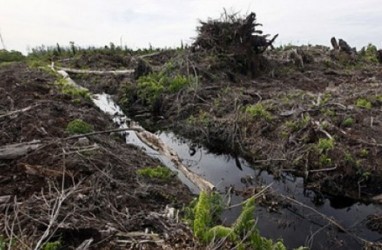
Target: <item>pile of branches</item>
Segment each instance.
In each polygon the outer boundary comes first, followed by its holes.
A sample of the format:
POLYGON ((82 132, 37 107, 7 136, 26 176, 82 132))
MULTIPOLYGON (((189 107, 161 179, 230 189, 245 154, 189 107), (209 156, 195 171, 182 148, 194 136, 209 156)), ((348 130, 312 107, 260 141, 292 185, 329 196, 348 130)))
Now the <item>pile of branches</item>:
POLYGON ((269 39, 269 35, 263 35, 263 32, 256 28, 262 25, 256 22, 256 13, 251 13, 246 17, 240 17, 237 13, 233 14, 228 14, 224 12, 221 18, 215 20, 211 19, 206 22, 200 21, 201 26, 197 28, 198 35, 191 48, 195 52, 206 51, 217 55, 221 57, 230 57, 231 61, 230 66, 235 65, 240 65, 239 70, 243 73, 254 72, 256 65, 256 61, 258 61, 258 55, 262 54, 268 47, 273 47, 272 44, 274 42, 278 35, 276 35, 269 39))

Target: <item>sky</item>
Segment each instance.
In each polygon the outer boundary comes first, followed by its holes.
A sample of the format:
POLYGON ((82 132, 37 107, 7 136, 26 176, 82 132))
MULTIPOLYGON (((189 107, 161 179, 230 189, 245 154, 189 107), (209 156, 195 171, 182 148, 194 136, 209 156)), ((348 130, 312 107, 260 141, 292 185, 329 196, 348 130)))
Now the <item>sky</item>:
MULTIPOLYGON (((359 49, 369 43, 375 44, 378 48, 382 48, 382 0, 240 0, 126 0, 0 0, 0 32, 7 50, 18 50, 25 53, 34 47, 44 45, 69 45, 69 41, 74 41, 77 46, 102 46, 112 42, 117 45, 123 45, 134 49, 148 47, 150 43, 153 47, 171 47, 180 46, 181 42, 192 43, 192 39, 196 37, 196 29, 199 20, 206 20, 210 18, 218 18, 224 9, 244 14, 255 12, 259 23, 263 24, 262 30, 269 35, 279 34, 275 45, 291 44, 318 44, 330 46, 330 37, 344 38, 350 45, 359 49)), ((4 46, 0 42, 0 50, 4 46)))

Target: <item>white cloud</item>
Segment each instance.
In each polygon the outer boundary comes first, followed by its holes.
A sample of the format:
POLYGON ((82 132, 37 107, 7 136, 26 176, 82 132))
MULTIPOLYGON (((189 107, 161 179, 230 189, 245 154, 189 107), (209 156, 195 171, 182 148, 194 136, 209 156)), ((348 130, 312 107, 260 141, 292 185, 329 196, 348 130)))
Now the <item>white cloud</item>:
POLYGON ((150 43, 155 46, 175 46, 180 44, 180 40, 188 41, 194 36, 198 18, 204 20, 210 17, 219 17, 222 12, 223 8, 244 13, 256 12, 259 22, 264 25, 262 29, 267 33, 273 34, 279 33, 278 43, 298 43, 328 44, 331 36, 343 37, 352 45, 360 46, 372 42, 381 47, 382 19, 378 13, 382 13, 382 6, 378 0, 319 1, 307 0, 211 0, 184 0, 180 1, 166 0, 143 0, 139 1, 125 0, 111 0, 107 1, 97 0, 0 0, 0 29, 8 49, 14 49, 25 51, 28 45, 32 47, 43 44, 53 45, 57 43, 67 45, 71 40, 82 46, 93 45, 100 46, 112 42, 119 44, 121 36, 127 46, 136 47, 145 47, 150 43))

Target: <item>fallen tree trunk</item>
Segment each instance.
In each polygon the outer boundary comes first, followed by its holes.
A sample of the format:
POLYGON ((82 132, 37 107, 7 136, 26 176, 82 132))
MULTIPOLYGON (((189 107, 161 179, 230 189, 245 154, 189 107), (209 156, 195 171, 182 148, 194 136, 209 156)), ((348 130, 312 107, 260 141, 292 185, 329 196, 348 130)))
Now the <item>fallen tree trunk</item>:
MULTIPOLYGON (((147 131, 139 125, 134 126, 130 126, 129 130, 135 130, 138 137, 141 141, 161 154, 171 160, 179 171, 180 171, 193 183, 202 191, 210 192, 215 190, 215 186, 211 183, 204 179, 200 176, 192 172, 184 165, 182 163, 177 153, 165 144, 155 135, 147 131)), ((62 68, 56 72, 60 73, 67 80, 72 82, 76 86, 80 87, 73 81, 67 73, 65 68, 62 68)), ((52 70, 55 67, 52 65, 52 70)), ((104 72, 102 71, 96 71, 99 72, 104 72)), ((85 71, 82 72, 85 73, 85 71)))
POLYGON ((3 146, 0 147, 0 159, 3 160, 8 160, 15 159, 19 157, 23 156, 32 151, 35 150, 41 146, 41 141, 37 140, 33 140, 33 141, 21 143, 12 144, 3 146))
POLYGON ((89 74, 104 75, 108 74, 121 75, 128 74, 132 74, 136 71, 134 69, 118 70, 102 71, 104 70, 89 70, 77 69, 69 68, 55 67, 59 70, 61 70, 69 73, 84 74, 89 74))
POLYGON ((136 133, 138 137, 141 141, 161 154, 165 156, 171 160, 179 171, 180 171, 193 183, 202 191, 210 192, 215 190, 215 186, 211 183, 200 176, 190 171, 181 161, 179 157, 175 151, 162 142, 160 138, 153 134, 147 131, 140 127, 135 129, 139 130, 144 130, 136 133))

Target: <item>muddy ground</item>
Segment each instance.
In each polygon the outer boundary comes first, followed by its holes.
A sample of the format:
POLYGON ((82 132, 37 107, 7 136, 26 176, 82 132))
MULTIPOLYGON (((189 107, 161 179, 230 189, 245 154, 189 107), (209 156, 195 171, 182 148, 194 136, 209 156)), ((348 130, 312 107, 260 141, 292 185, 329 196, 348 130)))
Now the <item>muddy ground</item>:
POLYGON ((150 179, 137 175, 136 170, 145 167, 154 167, 161 164, 146 155, 139 149, 125 144, 123 138, 117 134, 98 134, 79 139, 66 139, 70 136, 66 130, 67 123, 75 119, 81 119, 92 125, 95 131, 102 131, 115 128, 110 118, 95 107, 90 100, 83 98, 78 99, 62 93, 55 83, 57 76, 45 69, 32 68, 22 63, 14 63, 0 66, 0 146, 37 140, 42 140, 42 147, 16 159, 10 160, 0 160, 0 234, 6 243, 10 241, 13 249, 27 249, 50 242, 60 241, 60 249, 74 249, 87 240, 92 239, 91 249, 123 249, 128 248, 155 249, 196 247, 192 234, 189 229, 175 218, 167 216, 166 206, 179 209, 190 202, 191 196, 190 191, 175 178, 165 181, 150 179), (20 110, 32 106, 28 110, 11 114, 10 112, 20 110))

